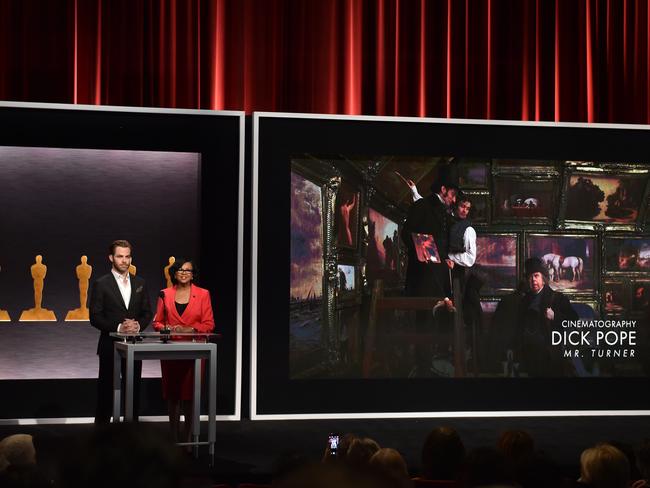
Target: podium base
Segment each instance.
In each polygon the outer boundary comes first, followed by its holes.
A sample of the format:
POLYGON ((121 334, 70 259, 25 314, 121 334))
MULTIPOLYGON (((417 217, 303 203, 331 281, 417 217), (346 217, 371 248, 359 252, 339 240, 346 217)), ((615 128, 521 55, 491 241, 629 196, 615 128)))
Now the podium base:
POLYGON ((68 311, 64 321, 89 321, 89 308, 78 308, 68 311))
POLYGON ((47 309, 41 308, 31 308, 33 309, 24 310, 21 314, 19 321, 58 321, 53 311, 47 309))
POLYGON ((3 310, 0 309, 0 322, 10 322, 11 320, 11 319, 7 311, 3 310))

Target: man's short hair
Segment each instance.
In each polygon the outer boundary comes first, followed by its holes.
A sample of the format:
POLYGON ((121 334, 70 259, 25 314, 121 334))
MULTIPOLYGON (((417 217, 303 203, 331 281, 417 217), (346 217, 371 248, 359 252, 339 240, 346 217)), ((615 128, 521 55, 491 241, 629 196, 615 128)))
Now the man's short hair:
POLYGON ((133 251, 132 245, 127 241, 125 240, 114 240, 109 247, 109 252, 110 256, 115 254, 115 249, 118 247, 130 248, 129 249, 132 253, 133 251))
POLYGON ((462 467, 465 457, 465 448, 458 433, 451 427, 442 426, 434 429, 429 433, 425 441, 421 452, 422 474, 425 479, 436 480, 449 480, 456 479, 462 467))
POLYGON ((458 190, 456 196, 456 205, 459 205, 464 202, 468 202, 472 204, 469 194, 466 193, 461 190, 458 190))
POLYGON ((436 193, 436 194, 440 193, 441 189, 443 186, 448 190, 454 190, 458 191, 458 186, 454 183, 449 182, 444 180, 437 180, 432 184, 431 189, 432 193, 436 193))

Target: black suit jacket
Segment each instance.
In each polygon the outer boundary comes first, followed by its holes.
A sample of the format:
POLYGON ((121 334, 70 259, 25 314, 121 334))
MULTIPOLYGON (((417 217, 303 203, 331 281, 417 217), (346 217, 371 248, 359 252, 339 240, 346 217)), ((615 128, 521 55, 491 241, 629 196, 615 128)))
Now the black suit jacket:
POLYGON ((433 194, 413 203, 409 209, 402 233, 402 239, 408 251, 408 266, 406 276, 406 294, 413 296, 448 296, 449 280, 447 266, 444 261, 448 256, 448 235, 451 218, 447 213, 446 208, 437 195, 433 194), (441 264, 422 263, 418 261, 411 233, 420 233, 433 235, 441 258, 441 264))
POLYGON ((562 346, 558 345, 553 346, 551 341, 552 331, 562 330, 562 320, 578 320, 578 315, 572 307, 568 298, 560 292, 554 291, 546 284, 540 293, 541 294, 538 312, 529 308, 536 295, 529 291, 523 296, 519 305, 517 321, 518 343, 515 350, 517 359, 521 361, 525 370, 531 376, 563 376, 567 374, 567 367, 569 360, 563 359, 562 346), (554 313, 554 321, 549 321, 545 314, 547 308, 551 308, 554 313))
POLYGON ((567 297, 560 292, 554 291, 546 284, 541 291, 540 309, 540 313, 533 313, 528 310, 535 296, 533 292, 527 292, 523 297, 519 305, 518 318, 522 330, 529 329, 535 330, 544 335, 549 344, 550 342, 551 330, 562 330, 561 324, 563 320, 577 320, 578 316, 567 297), (548 307, 554 311, 554 319, 550 324, 544 313, 548 307))
POLYGON ((89 311, 91 325, 101 331, 97 350, 97 354, 113 354, 113 345, 114 339, 108 335, 112 332, 116 332, 119 324, 127 318, 138 320, 142 331, 148 326, 152 318, 152 311, 145 280, 137 276, 131 276, 131 295, 128 310, 126 307, 113 274, 109 273, 102 276, 95 281, 91 289, 89 311))

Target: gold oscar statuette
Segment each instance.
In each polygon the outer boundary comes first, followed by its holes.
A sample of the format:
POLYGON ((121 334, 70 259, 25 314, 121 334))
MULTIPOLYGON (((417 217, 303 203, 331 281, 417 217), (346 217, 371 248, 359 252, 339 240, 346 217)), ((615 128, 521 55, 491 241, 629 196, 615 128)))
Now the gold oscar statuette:
POLYGON ((33 309, 24 310, 21 314, 19 321, 57 321, 56 317, 53 311, 42 308, 42 304, 44 281, 47 271, 47 266, 42 263, 42 256, 38 254, 35 258, 35 264, 32 265, 30 269, 33 280, 34 294, 34 299, 35 305, 33 309))
POLYGON ((82 255, 80 264, 76 268, 76 275, 79 282, 79 291, 80 307, 69 311, 66 316, 65 321, 89 321, 89 310, 87 307, 87 301, 89 285, 89 281, 92 273, 92 267, 87 262, 87 256, 82 255))
POLYGON ((11 321, 11 319, 7 311, 5 310, 0 309, 0 322, 7 322, 11 321))
POLYGON ((136 271, 137 269, 135 265, 131 264, 129 267, 128 271, 130 275, 134 276, 136 275, 136 271))
POLYGON ((174 256, 170 256, 168 260, 169 264, 168 265, 164 267, 164 276, 166 280, 167 288, 171 288, 173 286, 172 283, 169 271, 170 267, 175 263, 175 258, 174 256))

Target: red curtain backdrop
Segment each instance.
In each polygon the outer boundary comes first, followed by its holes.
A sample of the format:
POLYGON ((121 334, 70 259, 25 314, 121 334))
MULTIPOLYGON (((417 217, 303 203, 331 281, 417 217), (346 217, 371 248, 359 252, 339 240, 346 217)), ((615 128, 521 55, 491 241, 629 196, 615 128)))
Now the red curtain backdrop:
POLYGON ((326 113, 566 121, 650 123, 650 13, 648 0, 159 0, 0 0, 0 100, 93 104, 326 113))

